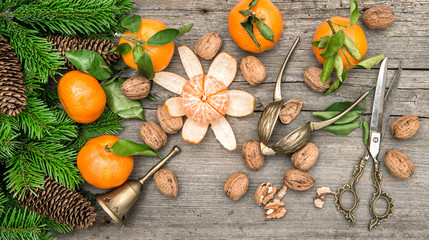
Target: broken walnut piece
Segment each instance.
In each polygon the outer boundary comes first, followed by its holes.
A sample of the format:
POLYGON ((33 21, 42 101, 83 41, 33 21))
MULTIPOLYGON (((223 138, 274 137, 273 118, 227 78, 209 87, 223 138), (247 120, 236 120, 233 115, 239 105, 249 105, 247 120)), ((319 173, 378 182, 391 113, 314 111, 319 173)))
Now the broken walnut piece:
POLYGON ((322 188, 317 188, 317 190, 316 191, 318 196, 314 198, 314 203, 316 207, 321 208, 322 208, 325 202, 325 196, 330 194, 331 195, 335 195, 335 192, 332 192, 329 187, 320 187, 322 188))
POLYGON ((277 188, 269 182, 265 183, 260 184, 260 185, 255 192, 255 193, 254 197, 257 205, 261 205, 261 204, 265 205, 266 204, 272 199, 273 199, 277 191, 277 188))
POLYGON ((277 195, 280 201, 284 196, 285 196, 287 191, 287 187, 286 184, 283 184, 282 188, 277 192, 277 195))
POLYGON ((274 199, 274 201, 267 204, 264 208, 266 210, 265 214, 267 219, 281 218, 285 215, 286 211, 286 210, 283 206, 286 204, 278 199, 274 199))

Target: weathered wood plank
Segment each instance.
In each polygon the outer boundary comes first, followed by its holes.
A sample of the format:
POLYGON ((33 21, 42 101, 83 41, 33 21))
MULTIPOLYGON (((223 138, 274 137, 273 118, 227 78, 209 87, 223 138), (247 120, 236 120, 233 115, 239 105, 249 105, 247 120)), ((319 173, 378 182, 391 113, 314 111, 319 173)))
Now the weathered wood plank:
MULTIPOLYGON (((299 98, 304 100, 303 111, 295 121, 286 126, 279 124, 272 138, 273 142, 307 121, 316 119, 311 115, 311 111, 324 109, 335 101, 352 101, 375 83, 378 70, 353 69, 341 89, 330 96, 314 93, 303 83, 302 73, 309 66, 319 66, 310 47, 314 31, 323 20, 330 16, 338 15, 347 16, 349 1, 293 0, 274 0, 284 16, 285 32, 278 45, 270 51, 257 55, 267 68, 267 80, 258 87, 250 86, 239 72, 230 89, 241 89, 252 93, 256 98, 256 112, 248 117, 240 118, 227 117, 233 128, 238 141, 238 150, 229 152, 218 143, 211 129, 199 146, 184 142, 179 134, 169 136, 168 144, 159 153, 165 156, 174 144, 182 148, 182 153, 169 162, 166 168, 171 169, 176 173, 180 185, 178 199, 169 199, 159 193, 153 181, 149 181, 144 188, 145 193, 135 206, 124 229, 105 222, 101 208, 97 208, 98 217, 96 225, 86 230, 78 230, 59 238, 64 239, 319 239, 383 239, 392 238, 429 239, 427 214, 429 194, 429 151, 427 151, 429 126, 429 85, 428 77, 429 71, 429 33, 424 22, 429 20, 429 1, 382 1, 392 6, 397 17, 394 25, 386 30, 378 31, 366 29, 369 49, 367 57, 383 52, 390 57, 388 77, 389 83, 400 61, 403 61, 404 69, 394 105, 392 120, 403 114, 416 114, 421 118, 422 126, 419 132, 409 140, 397 140, 388 132, 383 139, 380 160, 388 149, 398 149, 407 154, 415 163, 416 172, 409 180, 399 181, 390 175, 385 166, 381 165, 383 189, 395 198, 395 212, 391 219, 370 233, 367 229, 370 218, 368 203, 373 191, 371 177, 372 163, 368 163, 358 186, 361 199, 356 215, 357 222, 354 228, 349 225, 333 203, 333 197, 329 196, 323 209, 316 209, 312 203, 316 187, 327 186, 335 189, 349 181, 353 168, 357 164, 365 149, 362 143, 362 130, 357 130, 346 137, 339 136, 323 131, 315 132, 310 139, 320 147, 320 156, 314 167, 309 170, 316 180, 315 187, 305 192, 288 192, 285 198, 287 213, 284 219, 265 221, 263 210, 254 203, 253 195, 259 183, 270 181, 281 187, 285 171, 292 167, 289 156, 276 156, 266 157, 264 166, 258 172, 247 169, 242 162, 240 148, 245 140, 257 138, 257 123, 262 110, 271 102, 275 78, 285 55, 296 36, 300 35, 302 39, 287 68, 282 87, 284 99, 299 98), (223 192, 223 184, 227 177, 238 170, 248 174, 250 181, 249 191, 240 201, 234 202, 228 199, 223 192)), ((231 54, 239 60, 249 54, 237 48, 229 36, 227 24, 227 12, 238 1, 182 0, 137 0, 137 14, 162 20, 170 27, 178 27, 190 22, 195 22, 194 29, 176 42, 176 46, 185 45, 192 47, 200 36, 211 31, 219 32, 225 42, 221 50, 231 54)), ((158 98, 157 102, 142 101, 146 119, 156 121, 156 107, 174 94, 168 92, 155 85, 152 92, 158 98)), ((141 121, 127 120, 120 138, 141 142, 139 132, 141 121)), ((135 166, 131 178, 140 177, 156 163, 158 159, 146 157, 135 157, 135 166)), ((166 70, 186 76, 176 53, 170 65, 166 70)), ((358 1, 360 9, 380 4, 380 0, 358 1)), ((105 192, 90 186, 84 186, 88 190, 99 193, 105 192)), ((203 60, 203 66, 207 70, 211 62, 203 60)), ((124 72, 125 77, 135 75, 135 71, 124 72)))

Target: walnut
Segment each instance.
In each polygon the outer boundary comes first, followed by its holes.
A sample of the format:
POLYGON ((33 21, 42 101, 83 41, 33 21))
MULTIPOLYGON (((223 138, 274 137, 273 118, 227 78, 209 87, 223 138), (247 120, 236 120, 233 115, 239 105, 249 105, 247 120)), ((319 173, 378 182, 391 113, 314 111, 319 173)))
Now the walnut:
POLYGON ((322 208, 325 202, 325 197, 328 195, 335 195, 335 193, 331 191, 329 187, 320 187, 322 188, 317 188, 316 193, 317 191, 317 197, 314 198, 314 203, 316 207, 321 208, 322 208))
POLYGON ((261 205, 261 204, 265 205, 266 204, 272 199, 273 199, 277 191, 277 188, 269 182, 265 183, 260 184, 260 185, 255 192, 255 193, 254 197, 257 205, 261 205))
POLYGON ((175 175, 173 171, 168 169, 159 169, 154 175, 154 181, 157 187, 161 193, 168 197, 174 198, 177 197, 178 193, 178 183, 175 175))
POLYGON ((310 67, 304 71, 304 81, 307 85, 309 87, 314 91, 317 92, 324 92, 328 89, 329 89, 332 79, 330 76, 327 81, 324 83, 321 82, 321 77, 322 69, 320 68, 314 67, 310 67))
POLYGON ((291 157, 291 161, 292 163, 295 167, 296 168, 300 170, 305 171, 309 169, 314 165, 318 158, 319 152, 319 150, 316 144, 311 142, 308 142, 305 146, 298 151, 292 154, 291 157))
POLYGON ((152 121, 146 121, 148 122, 143 122, 143 123, 140 129, 140 135, 143 141, 144 142, 148 145, 155 150, 157 150, 161 148, 166 145, 167 141, 167 136, 166 134, 159 125, 152 121))
POLYGON ((277 192, 277 195, 280 201, 284 196, 285 196, 287 191, 287 187, 286 184, 283 184, 282 188, 277 192))
POLYGON ((301 110, 304 102, 298 99, 291 99, 284 104, 284 108, 280 111, 279 116, 280 121, 284 124, 288 124, 294 120, 297 117, 301 110))
POLYGON ((415 169, 415 167, 413 163, 409 157, 405 154, 397 150, 391 150, 386 153, 384 160, 386 166, 391 174, 395 177, 399 179, 407 179, 414 173, 415 169))
POLYGON ((404 115, 393 122, 391 126, 391 131, 395 138, 400 139, 406 139, 410 138, 415 135, 418 131, 421 125, 420 121, 418 117, 413 115, 404 115))
POLYGON ((158 120, 162 129, 167 133, 170 134, 174 134, 178 132, 183 126, 183 118, 181 117, 174 117, 170 116, 165 106, 166 105, 160 105, 157 110, 157 114, 158 120))
POLYGON ((283 206, 286 204, 278 199, 274 199, 274 201, 267 204, 264 208, 266 210, 265 214, 267 219, 281 218, 285 215, 286 211, 286 210, 283 206))
POLYGON ((129 99, 133 100, 137 100, 145 98, 149 95, 151 87, 151 83, 149 80, 142 76, 135 76, 130 78, 123 82, 122 87, 122 91, 123 95, 129 99))
POLYGON ((243 144, 241 152, 244 164, 250 169, 255 170, 257 170, 263 166, 264 162, 264 156, 262 155, 259 142, 254 140, 248 140, 243 144))
POLYGON ((290 169, 286 171, 284 178, 284 182, 287 186, 289 188, 292 190, 297 191, 304 191, 310 189, 315 183, 315 182, 311 174, 297 169, 290 169))
POLYGON ((217 53, 220 49, 222 45, 222 40, 219 34, 212 32, 213 33, 208 33, 199 38, 197 42, 194 47, 194 52, 198 55, 204 59, 209 60, 211 60, 217 53))
POLYGON ((249 183, 249 180, 246 174, 242 172, 236 172, 227 179, 224 185, 224 191, 229 198, 233 200, 238 200, 242 197, 244 196, 247 191, 249 183))
POLYGON ((362 20, 367 27, 371 29, 384 29, 389 27, 394 23, 395 17, 394 13, 391 7, 386 5, 379 5, 381 6, 376 6, 368 9, 364 12, 362 16, 362 20))
POLYGON ((241 60, 240 66, 241 72, 246 81, 253 86, 258 85, 262 83, 266 77, 266 71, 265 67, 259 59, 253 56, 247 56, 241 60))

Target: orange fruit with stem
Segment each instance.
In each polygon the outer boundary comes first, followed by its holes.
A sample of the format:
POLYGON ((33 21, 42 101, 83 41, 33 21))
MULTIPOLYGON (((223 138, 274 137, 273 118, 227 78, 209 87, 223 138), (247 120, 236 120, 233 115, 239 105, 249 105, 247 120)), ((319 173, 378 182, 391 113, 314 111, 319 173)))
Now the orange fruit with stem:
MULTIPOLYGON (((360 62, 366 54, 367 50, 367 41, 363 29, 356 23, 352 26, 348 26, 350 22, 349 18, 336 16, 329 19, 334 23, 332 25, 336 32, 340 29, 344 30, 345 36, 349 37, 355 44, 361 56, 359 60, 351 56, 345 49, 339 50, 342 60, 344 69, 349 68, 349 64, 347 58, 351 63, 356 64, 360 62), (339 26, 343 24, 345 26, 339 26)), ((332 35, 333 33, 327 21, 324 21, 317 29, 314 36, 313 41, 315 41, 325 36, 332 35)), ((322 64, 325 62, 325 58, 321 58, 320 53, 324 50, 313 46, 313 50, 316 57, 318 61, 322 64)), ((355 66, 351 64, 350 69, 355 66)))
MULTIPOLYGON (((154 71, 157 72, 161 71, 166 68, 169 64, 171 60, 174 53, 174 42, 169 43, 161 46, 157 46, 145 45, 143 50, 149 55, 153 65, 154 71)), ((135 37, 145 42, 151 37, 158 32, 167 28, 161 21, 153 19, 142 18, 140 27, 136 34, 128 31, 124 31, 124 35, 135 37)), ((133 51, 132 51, 122 56, 125 63, 130 67, 136 70, 138 70, 137 64, 135 63, 133 55, 133 51)), ((124 37, 119 39, 119 44, 126 43, 130 44, 134 48, 135 44, 129 40, 124 37)))
POLYGON ((122 185, 127 180, 133 169, 133 156, 127 156, 125 157, 116 155, 108 150, 108 147, 112 147, 112 145, 121 139, 111 135, 104 135, 92 139, 85 144, 83 148, 79 152, 77 158, 77 166, 86 182, 98 188, 105 189, 113 188, 122 185))
POLYGON ((57 86, 58 96, 61 103, 69 117, 79 123, 90 123, 96 121, 104 111, 106 103, 106 96, 104 91, 97 79, 88 74, 82 72, 78 70, 74 70, 67 73, 60 79, 57 86))
POLYGON ((283 22, 281 14, 278 8, 269 0, 258 0, 257 3, 250 11, 255 13, 255 16, 261 19, 270 28, 274 35, 273 42, 264 38, 264 37, 259 30, 257 23, 253 23, 253 31, 255 38, 262 49, 259 49, 246 30, 241 24, 247 17, 239 12, 248 9, 249 3, 253 0, 241 0, 230 11, 228 19, 229 31, 231 37, 238 46, 243 50, 255 53, 259 53, 267 50, 273 47, 278 42, 283 30, 283 22))

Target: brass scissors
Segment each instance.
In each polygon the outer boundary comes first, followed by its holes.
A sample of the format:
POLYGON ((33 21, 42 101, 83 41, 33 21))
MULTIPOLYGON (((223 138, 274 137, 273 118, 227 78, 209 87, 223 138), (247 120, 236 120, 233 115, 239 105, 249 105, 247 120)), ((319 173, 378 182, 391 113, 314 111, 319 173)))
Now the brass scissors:
POLYGON ((381 64, 377 81, 370 125, 370 136, 366 154, 361 160, 358 166, 355 166, 352 178, 349 184, 346 184, 338 189, 335 195, 335 203, 339 211, 343 213, 348 221, 354 225, 355 221, 354 211, 358 208, 359 198, 356 186, 363 173, 365 165, 368 159, 373 158, 374 166, 372 174, 373 184, 376 189, 370 202, 370 211, 373 218, 370 222, 369 226, 369 230, 376 227, 385 220, 388 220, 393 213, 394 208, 393 199, 390 195, 382 190, 381 185, 381 179, 382 175, 379 169, 380 163, 378 159, 378 156, 380 149, 381 138, 384 133, 389 120, 390 113, 394 96, 396 92, 402 69, 402 62, 400 65, 392 81, 387 94, 385 98, 384 94, 385 90, 385 84, 387 69, 387 64, 388 58, 385 58, 381 64), (342 194, 347 191, 352 193, 354 197, 354 205, 350 208, 346 208, 342 203, 342 194), (380 215, 375 212, 375 202, 381 198, 383 198, 387 203, 387 208, 385 213, 380 215), (385 100, 387 105, 383 108, 385 100), (383 111, 384 109, 385 113, 383 116, 383 111))

